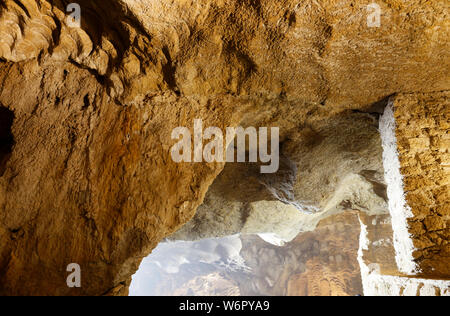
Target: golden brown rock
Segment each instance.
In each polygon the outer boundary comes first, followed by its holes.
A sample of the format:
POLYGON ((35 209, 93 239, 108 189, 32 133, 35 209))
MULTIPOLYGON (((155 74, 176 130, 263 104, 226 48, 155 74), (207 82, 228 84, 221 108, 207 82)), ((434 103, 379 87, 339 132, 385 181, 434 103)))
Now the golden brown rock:
MULTIPOLYGON (((0 148, 0 294, 124 294, 141 259, 150 253, 157 243, 191 219, 213 181, 223 168, 222 164, 176 164, 170 159, 171 131, 178 126, 191 126, 196 117, 211 126, 236 126, 250 117, 264 126, 279 124, 285 129, 295 127, 307 135, 314 134, 309 125, 320 120, 331 124, 347 109, 370 111, 371 105, 396 92, 424 92, 449 90, 449 65, 447 4, 445 0, 379 1, 383 11, 381 28, 369 28, 366 22, 368 1, 332 0, 314 1, 231 0, 209 1, 160 0, 156 1, 118 0, 99 1, 79 0, 82 11, 81 29, 67 26, 64 0, 2 0, 0 4, 0 148), (70 290, 66 284, 66 266, 74 261, 82 266, 82 288, 70 290)), ((417 146, 436 142, 431 138, 414 141, 417 146)), ((445 191, 432 194, 445 198, 445 191)), ((430 228, 441 224, 430 221, 430 228)), ((447 146, 443 138, 438 146, 447 146)))
POLYGON ((446 160, 450 150, 450 146, 446 143, 450 138, 449 130, 450 118, 450 104, 448 91, 430 94, 406 94, 397 96, 394 103, 397 126, 396 132, 398 140, 400 161, 405 184, 406 198, 414 216, 409 219, 409 230, 412 236, 416 250, 413 255, 418 264, 422 274, 428 277, 447 278, 450 274, 450 169, 446 160))
POLYGON ((305 243, 304 237, 308 239, 312 237, 320 245, 319 255, 309 259, 306 264, 306 272, 303 274, 295 275, 290 277, 288 283, 287 295, 294 296, 351 296, 362 295, 361 278, 357 261, 356 261, 359 242, 358 238, 360 231, 358 225, 358 214, 349 212, 340 215, 331 217, 321 222, 316 231, 305 236, 300 235, 294 242, 298 244, 305 243))
POLYGON ((301 233, 291 242, 282 247, 273 246, 261 241, 258 237, 243 237, 243 247, 241 254, 252 273, 252 277, 247 280, 240 282, 240 291, 242 295, 262 295, 317 296, 353 296, 362 294, 362 282, 357 257, 360 230, 357 212, 344 212, 321 221, 315 231, 311 232, 301 233))

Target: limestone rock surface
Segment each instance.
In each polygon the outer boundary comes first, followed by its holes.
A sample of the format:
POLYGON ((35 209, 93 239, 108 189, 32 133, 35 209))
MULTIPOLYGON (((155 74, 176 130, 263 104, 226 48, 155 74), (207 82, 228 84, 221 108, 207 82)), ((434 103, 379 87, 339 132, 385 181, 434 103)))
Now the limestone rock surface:
MULTIPOLYGON (((201 118, 207 126, 280 126, 282 138, 298 169, 298 176, 309 180, 310 186, 301 191, 294 185, 291 191, 296 201, 330 210, 345 200, 372 203, 366 195, 352 189, 339 190, 335 184, 343 182, 348 189, 356 176, 374 192, 373 180, 380 168, 376 158, 357 163, 340 175, 333 174, 361 157, 378 156, 374 131, 366 114, 376 112, 377 104, 391 94, 403 92, 428 92, 449 90, 448 5, 446 0, 379 1, 382 12, 380 29, 367 26, 367 5, 373 1, 329 0, 283 1, 261 0, 157 0, 153 1, 133 0, 77 1, 81 8, 81 26, 72 28, 67 19, 67 0, 1 0, 0 8, 0 294, 127 295, 131 278, 141 262, 164 237, 171 235, 194 216, 214 181, 224 168, 224 164, 177 164, 170 158, 171 132, 177 126, 191 127, 195 118, 201 118), (67 265, 76 262, 82 267, 82 288, 67 288, 67 265), (316 162, 288 148, 290 136, 294 144, 311 148, 309 155, 337 155, 316 162), (342 119, 347 122, 342 132, 350 135, 339 142, 329 140, 340 130, 342 119), (324 184, 323 190, 316 191, 315 186, 324 184)), ((377 207, 383 202, 374 194, 377 207)))

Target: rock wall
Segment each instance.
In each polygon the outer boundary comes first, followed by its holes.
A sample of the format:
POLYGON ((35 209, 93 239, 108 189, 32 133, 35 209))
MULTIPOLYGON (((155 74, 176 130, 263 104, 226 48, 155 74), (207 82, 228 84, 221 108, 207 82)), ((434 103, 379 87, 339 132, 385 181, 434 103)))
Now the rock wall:
MULTIPOLYGON (((0 72, 3 88, 0 94, 0 102, 15 114, 11 127, 14 143, 11 154, 6 154, 0 179, 0 237, 2 241, 0 255, 0 294, 104 294, 117 286, 124 295, 132 275, 138 267, 140 260, 152 250, 162 238, 172 233, 190 219, 216 175, 221 171, 221 165, 182 165, 174 163, 170 158, 171 132, 174 125, 189 125, 192 117, 186 109, 203 111, 195 99, 181 99, 171 94, 159 96, 146 102, 146 107, 122 107, 108 101, 103 88, 89 71, 80 69, 70 64, 64 64, 64 68, 48 68, 44 70, 35 63, 10 64, 0 72), (81 265, 83 285, 81 289, 69 289, 66 284, 66 266, 74 262, 81 265), (23 288, 23 280, 27 280, 27 286, 23 288), (19 85, 25 85, 28 89, 21 89, 19 85), (19 74, 26 71, 26 78, 19 74)), ((210 112, 202 116, 214 126, 229 120, 221 114, 210 112)))
POLYGON ((430 278, 422 279, 418 277, 409 276, 399 273, 395 256, 396 251, 393 236, 391 218, 388 216, 377 216, 373 217, 360 214, 361 231, 358 256, 361 273, 363 287, 365 296, 450 296, 450 281, 430 278))
POLYGON ((358 266, 356 253, 359 242, 357 236, 360 230, 357 224, 357 217, 356 212, 347 212, 327 219, 320 222, 316 231, 312 233, 308 233, 304 236, 300 235, 295 241, 295 245, 309 244, 305 239, 313 237, 314 241, 312 249, 316 256, 311 256, 306 262, 306 271, 289 277, 286 294, 290 296, 350 296, 363 295, 362 285, 360 271, 358 266))
POLYGON ((405 94, 397 96, 393 102, 399 155, 401 166, 401 172, 404 178, 404 188, 406 195, 406 200, 411 209, 413 216, 407 220, 415 249, 413 256, 422 275, 429 277, 446 278, 450 277, 450 135, 450 104, 449 99, 450 93, 446 91, 432 94, 405 94))
POLYGON ((382 154, 381 140, 379 136, 377 115, 364 113, 345 113, 335 117, 333 121, 323 120, 308 123, 308 127, 303 127, 278 116, 274 117, 277 126, 282 126, 283 141, 281 151, 280 171, 272 175, 261 175, 257 164, 227 163, 224 169, 211 186, 202 205, 198 209, 194 218, 181 229, 168 238, 174 240, 194 240, 203 238, 220 237, 241 233, 247 234, 272 233, 287 242, 292 240, 301 232, 314 230, 318 223, 329 216, 351 209, 373 214, 383 214, 388 212, 386 190, 383 177, 382 154))
POLYGON ((296 238, 282 247, 268 244, 255 236, 244 236, 241 254, 247 267, 251 270, 250 276, 243 280, 237 280, 242 295, 297 296, 354 296, 363 294, 361 278, 357 257, 360 229, 358 222, 357 212, 348 211, 328 218, 321 221, 313 232, 300 233, 296 238))
POLYGON ((360 229, 357 212, 348 211, 321 221, 315 231, 298 234, 294 240, 282 246, 271 244, 254 235, 238 235, 218 239, 214 238, 193 242, 173 242, 161 243, 152 255, 145 259, 131 286, 131 295, 177 295, 192 296, 215 295, 238 295, 251 296, 284 295, 297 296, 302 295, 317 296, 334 295, 353 296, 363 294, 361 276, 357 259, 360 229))
MULTIPOLYGON (((123 0, 93 1, 81 0, 81 28, 69 27, 66 18, 66 0, 3 0, 0 4, 0 164, 0 294, 59 294, 76 295, 127 294, 128 285, 142 258, 150 253, 161 239, 171 234, 192 218, 214 180, 223 168, 223 164, 176 164, 170 159, 171 131, 178 126, 191 126, 195 118, 202 118, 206 125, 222 127, 259 122, 260 126, 284 125, 283 137, 302 135, 307 144, 315 144, 316 121, 339 130, 339 119, 349 111, 373 112, 372 105, 397 92, 424 92, 448 90, 449 35, 446 1, 379 1, 383 11, 381 28, 367 27, 367 6, 371 1, 332 0, 282 1, 208 1, 161 0, 153 1, 123 0), (82 288, 68 289, 66 266, 74 261, 82 267, 82 288)), ((334 191, 336 165, 327 165, 321 182, 329 183, 329 193, 334 191)), ((301 200, 314 200, 315 189, 311 189, 301 200)), ((366 138, 354 141, 364 148, 366 138)), ((346 182, 346 189, 353 182, 350 177, 346 182)), ((349 196, 354 191, 340 190, 349 196)))
POLYGON ((81 28, 70 27, 65 16, 67 1, 30 0, 4 0, 0 14, 1 49, 0 56, 5 61, 20 62, 36 59, 43 61, 49 57, 53 63, 69 61, 80 67, 91 70, 107 87, 110 95, 126 103, 154 92, 169 89, 185 95, 213 95, 230 93, 247 96, 261 95, 276 97, 280 95, 326 105, 334 109, 359 105, 368 106, 396 92, 409 91, 435 91, 448 89, 446 80, 447 68, 441 63, 448 63, 446 5, 445 0, 431 2, 384 0, 379 2, 382 12, 382 22, 380 28, 369 27, 367 6, 372 1, 366 0, 355 3, 350 0, 307 1, 300 4, 296 1, 275 2, 267 0, 251 1, 228 0, 218 2, 202 1, 159 0, 149 3, 137 0, 111 0, 93 3, 87 0, 78 0, 81 8, 81 28))

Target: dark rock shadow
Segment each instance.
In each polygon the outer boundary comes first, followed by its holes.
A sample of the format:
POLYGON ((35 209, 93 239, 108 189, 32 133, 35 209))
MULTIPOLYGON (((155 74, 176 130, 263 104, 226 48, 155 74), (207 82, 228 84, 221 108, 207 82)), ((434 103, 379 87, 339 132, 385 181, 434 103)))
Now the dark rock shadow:
POLYGON ((14 144, 14 138, 11 130, 14 118, 14 113, 6 108, 1 106, 0 107, 0 177, 3 176, 6 169, 6 165, 11 155, 14 144))

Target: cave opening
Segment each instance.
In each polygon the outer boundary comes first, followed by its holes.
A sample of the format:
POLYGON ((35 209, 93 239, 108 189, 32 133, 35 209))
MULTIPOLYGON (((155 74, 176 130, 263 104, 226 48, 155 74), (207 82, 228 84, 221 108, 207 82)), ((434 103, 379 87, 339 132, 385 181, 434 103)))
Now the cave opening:
MULTIPOLYGON (((130 295, 156 295, 207 296, 212 294, 247 296, 335 296, 355 296, 364 293, 359 252, 361 245, 361 221, 367 221, 368 232, 379 228, 379 240, 388 240, 391 235, 389 214, 386 208, 386 196, 381 163, 382 150, 377 117, 381 109, 368 112, 350 112, 336 118, 339 124, 326 124, 311 128, 302 128, 283 139, 280 145, 279 170, 272 174, 261 174, 257 163, 228 162, 208 190, 203 204, 199 206, 193 219, 158 245, 152 254, 144 259, 131 284, 130 295), (370 215, 366 215, 365 210, 370 210, 370 215), (370 226, 376 221, 376 228, 370 226)), ((385 245, 378 245, 378 249, 384 248, 391 253, 390 245, 388 241, 385 245)))
POLYGON ((14 117, 14 113, 8 109, 0 105, 0 177, 3 176, 6 169, 6 165, 11 155, 14 142, 14 138, 12 132, 12 128, 14 117))

